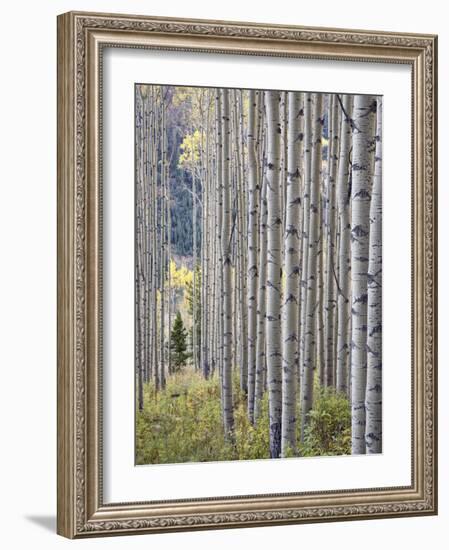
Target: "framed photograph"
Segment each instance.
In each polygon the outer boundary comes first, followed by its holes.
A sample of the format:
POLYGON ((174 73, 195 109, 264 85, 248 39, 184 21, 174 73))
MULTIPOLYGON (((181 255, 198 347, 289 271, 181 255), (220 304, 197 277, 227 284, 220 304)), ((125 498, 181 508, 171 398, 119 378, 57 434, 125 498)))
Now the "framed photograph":
POLYGON ((437 514, 437 269, 436 211, 437 37, 425 35, 70 12, 58 17, 58 533, 71 538, 95 536, 437 514))

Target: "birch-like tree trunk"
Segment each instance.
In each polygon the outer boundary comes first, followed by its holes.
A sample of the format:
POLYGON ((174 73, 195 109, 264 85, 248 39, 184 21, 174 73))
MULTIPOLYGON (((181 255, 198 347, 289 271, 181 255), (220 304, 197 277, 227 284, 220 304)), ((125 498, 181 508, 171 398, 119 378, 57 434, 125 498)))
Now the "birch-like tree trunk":
MULTIPOLYGON (((198 322, 197 315, 198 308, 197 307, 197 287, 198 283, 197 278, 197 201, 197 183, 195 171, 195 167, 193 167, 191 172, 192 176, 192 203, 193 213, 192 217, 193 243, 193 270, 192 293, 192 353, 193 363, 195 371, 198 369, 198 331, 197 326, 198 322)), ((194 153, 192 150, 192 157, 194 153)))
POLYGON ((144 232, 143 228, 144 224, 144 139, 145 132, 144 127, 145 121, 144 98, 141 92, 136 88, 136 158, 138 161, 136 164, 136 210, 137 224, 136 244, 137 248, 136 267, 136 304, 135 302, 137 320, 136 327, 136 359, 138 398, 138 410, 143 411, 143 391, 145 360, 145 319, 144 298, 145 288, 143 246, 144 232))
POLYGON ((260 414, 260 407, 263 394, 266 375, 266 340, 265 336, 266 314, 266 280, 267 264, 266 260, 267 248, 267 217, 268 213, 267 200, 267 178, 263 175, 262 180, 262 184, 260 206, 259 251, 257 303, 257 336, 256 351, 255 384, 254 417, 254 423, 256 424, 260 414))
POLYGON ((200 243, 200 271, 201 275, 200 296, 200 323, 199 354, 200 358, 199 363, 203 376, 208 379, 207 351, 206 328, 208 314, 207 307, 206 286, 207 282, 206 263, 207 250, 206 227, 206 223, 208 214, 207 207, 208 196, 207 189, 207 153, 205 150, 205 133, 204 129, 205 123, 205 118, 204 107, 206 90, 202 89, 199 95, 198 100, 201 119, 200 120, 200 141, 199 150, 201 194, 201 217, 200 230, 201 234, 200 243))
POLYGON ((300 386, 303 387, 304 368, 303 370, 305 345, 306 309, 308 281, 307 283, 308 269, 309 239, 310 205, 311 175, 312 130, 312 95, 308 93, 304 93, 304 128, 303 149, 304 147, 303 162, 304 181, 303 186, 303 214, 301 240, 302 253, 300 259, 301 264, 300 301, 300 335, 299 356, 300 365, 299 369, 300 379, 300 386))
POLYGON ((377 98, 377 122, 374 175, 370 209, 370 232, 368 278, 368 314, 367 349, 367 379, 365 403, 366 411, 366 426, 365 435, 366 453, 371 454, 382 452, 382 98, 377 98))
POLYGON ((340 129, 340 149, 337 180, 337 192, 338 213, 340 229, 340 242, 338 252, 339 287, 337 291, 338 313, 336 390, 348 394, 348 368, 350 349, 349 329, 350 319, 350 297, 351 263, 350 249, 351 243, 350 208, 350 193, 351 181, 350 154, 352 138, 352 96, 345 95, 341 98, 337 95, 337 101, 342 111, 340 129))
POLYGON ((165 387, 165 305, 166 307, 165 292, 166 262, 166 221, 165 217, 166 209, 165 207, 166 195, 166 112, 164 96, 161 89, 161 118, 160 147, 161 151, 160 200, 161 232, 160 263, 160 355, 160 385, 163 390, 165 387))
POLYGON ((338 107, 336 103, 336 96, 333 94, 329 96, 329 130, 328 153, 327 190, 326 188, 327 202, 326 237, 326 272, 324 300, 325 313, 325 376, 324 378, 325 386, 334 386, 335 382, 334 377, 335 350, 334 333, 334 328, 336 320, 337 303, 336 302, 336 273, 335 264, 336 252, 335 248, 336 232, 336 175, 339 146, 338 107))
POLYGON ((280 310, 281 298, 281 256, 282 252, 281 243, 281 228, 282 224, 281 215, 280 163, 281 147, 280 132, 281 134, 279 103, 280 105, 280 93, 276 91, 266 91, 264 95, 267 115, 267 203, 268 207, 267 236, 268 241, 267 246, 266 321, 267 357, 267 381, 269 397, 270 458, 279 458, 281 451, 282 389, 282 367, 280 310))
POLYGON ((320 236, 317 243, 317 276, 316 321, 316 354, 315 363, 319 371, 319 382, 320 386, 325 386, 325 353, 324 349, 325 343, 324 300, 325 294, 324 290, 325 276, 325 235, 325 200, 324 183, 322 182, 320 188, 319 212, 318 213, 319 219, 318 224, 320 236))
POLYGON ((256 90, 249 90, 248 120, 248 130, 247 134, 248 146, 248 217, 247 282, 248 326, 248 415, 250 422, 254 424, 254 411, 256 364, 257 318, 258 258, 258 221, 259 211, 258 198, 259 188, 257 178, 256 155, 256 143, 257 139, 256 130, 256 90))
MULTIPOLYGON (((160 385, 158 337, 158 317, 157 313, 158 309, 158 271, 160 267, 157 260, 158 242, 158 198, 157 179, 158 151, 158 147, 151 147, 151 172, 153 176, 151 180, 151 189, 152 201, 148 206, 154 210, 152 211, 153 226, 151 247, 153 260, 152 265, 152 305, 151 309, 152 317, 152 335, 151 339, 152 343, 151 349, 154 381, 156 391, 159 390, 160 385)), ((154 91, 154 87, 151 87, 153 91, 152 96, 153 121, 152 136, 152 143, 158 144, 159 120, 158 96, 154 91)))
POLYGON ((316 278, 317 268, 317 246, 319 238, 319 223, 320 177, 322 146, 322 94, 314 94, 314 98, 312 114, 313 132, 311 167, 310 198, 308 238, 308 244, 309 248, 307 266, 307 278, 306 317, 305 321, 304 334, 303 381, 301 389, 301 440, 304 440, 305 430, 308 423, 308 416, 313 404, 313 385, 316 350, 315 346, 316 318, 316 298, 317 282, 316 278))
POLYGON ((217 294, 217 313, 218 325, 216 334, 217 338, 216 346, 217 350, 217 359, 221 386, 222 404, 222 409, 224 404, 223 389, 223 266, 222 243, 223 209, 223 147, 222 124, 222 101, 220 89, 216 89, 215 107, 216 121, 216 194, 217 241, 216 244, 218 261, 216 266, 217 294))
POLYGON ((236 296, 238 304, 237 308, 239 323, 239 344, 240 388, 246 395, 248 391, 248 336, 247 271, 247 239, 246 194, 244 158, 243 121, 242 93, 234 90, 233 98, 234 122, 234 132, 235 158, 234 163, 236 186, 236 214, 235 212, 237 230, 235 233, 237 261, 236 262, 238 286, 236 296))
POLYGON ((299 312, 298 308, 299 288, 299 276, 300 272, 299 259, 300 232, 297 225, 300 217, 301 200, 300 193, 300 174, 299 170, 300 148, 299 125, 300 113, 300 94, 296 92, 288 92, 288 132, 286 208, 286 214, 284 234, 285 274, 285 287, 282 317, 282 341, 283 345, 282 362, 282 457, 296 451, 296 406, 298 331, 299 312))
POLYGON ((234 422, 232 387, 232 288, 231 239, 231 192, 230 169, 230 128, 229 105, 229 93, 227 89, 221 89, 222 121, 221 135, 223 144, 222 149, 222 177, 223 199, 223 213, 221 237, 222 251, 223 309, 223 380, 222 384, 224 423, 225 437, 233 438, 234 422))
POLYGON ((352 173, 352 186, 351 199, 352 207, 351 240, 352 320, 351 348, 352 406, 352 454, 365 454, 365 434, 366 420, 365 405, 367 362, 367 312, 368 292, 367 281, 369 254, 369 242, 370 224, 369 219, 371 194, 373 179, 375 145, 376 97, 368 95, 356 95, 354 99, 354 123, 352 173))

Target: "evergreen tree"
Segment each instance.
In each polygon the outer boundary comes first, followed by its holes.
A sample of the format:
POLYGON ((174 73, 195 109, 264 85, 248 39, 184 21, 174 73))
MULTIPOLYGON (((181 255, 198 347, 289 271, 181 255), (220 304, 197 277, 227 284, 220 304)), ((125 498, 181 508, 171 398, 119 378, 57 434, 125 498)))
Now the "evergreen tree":
POLYGON ((185 366, 188 357, 187 348, 187 332, 184 326, 180 312, 178 310, 171 333, 171 347, 170 351, 171 355, 171 361, 174 372, 178 372, 181 367, 185 366))

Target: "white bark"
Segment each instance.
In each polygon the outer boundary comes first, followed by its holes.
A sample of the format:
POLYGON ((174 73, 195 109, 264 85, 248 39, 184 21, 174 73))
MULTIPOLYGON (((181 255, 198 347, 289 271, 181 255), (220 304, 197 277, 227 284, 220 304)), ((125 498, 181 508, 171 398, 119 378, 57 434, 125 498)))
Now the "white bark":
POLYGON ((226 438, 232 438, 234 427, 233 400, 232 391, 232 285, 231 242, 231 192, 230 169, 230 138, 229 93, 227 89, 221 89, 222 117, 222 180, 223 202, 223 213, 221 239, 223 294, 223 378, 222 386, 223 394, 224 429, 226 438))
POLYGON ((161 168, 160 185, 161 189, 160 194, 161 237, 160 264, 160 355, 160 384, 162 389, 165 388, 165 297, 166 255, 166 229, 165 210, 166 166, 166 124, 165 120, 166 112, 162 91, 161 89, 161 121, 160 140, 161 168))
POLYGON ((351 195, 352 209, 351 238, 352 322, 351 348, 352 406, 352 454, 365 454, 365 427, 366 423, 365 404, 367 360, 367 308, 368 294, 367 281, 370 225, 369 221, 370 201, 373 178, 375 142, 376 98, 368 95, 356 95, 354 99, 354 123, 352 173, 352 191, 351 195))
POLYGON ((307 275, 306 282, 307 286, 306 309, 306 315, 304 333, 303 379, 301 389, 301 440, 304 440, 305 430, 308 423, 308 416, 313 404, 313 385, 316 351, 316 298, 317 282, 316 278, 317 272, 317 246, 319 238, 319 223, 320 175, 322 147, 321 143, 322 135, 322 94, 314 94, 312 117, 313 127, 313 135, 311 168, 309 221, 308 236, 308 248, 307 275))
POLYGON ((259 257, 257 301, 257 333, 256 356, 255 389, 254 418, 255 424, 259 418, 260 405, 263 395, 266 372, 266 340, 265 336, 266 300, 266 279, 267 265, 266 261, 267 247, 267 218, 268 210, 266 197, 267 195, 267 180, 265 176, 262 179, 262 185, 260 205, 259 253, 259 257))
POLYGON ((256 364, 257 320, 258 256, 258 226, 259 206, 258 202, 259 188, 257 178, 256 155, 256 107, 257 107, 255 90, 249 90, 248 131, 247 135, 248 145, 248 212, 247 287, 248 325, 248 414, 250 422, 254 423, 254 411, 256 364))
POLYGON ((368 315, 367 350, 367 381, 365 402, 366 412, 366 421, 365 438, 366 450, 368 454, 381 453, 382 449, 382 98, 377 99, 377 125, 374 175, 370 211, 370 236, 368 274, 368 315))
POLYGON ((350 244, 351 238, 350 213, 350 153, 352 137, 351 119, 352 115, 352 96, 345 95, 340 99, 342 110, 340 136, 341 142, 339 158, 337 181, 337 198, 340 229, 340 243, 338 253, 339 284, 337 301, 338 307, 337 362, 336 388, 338 392, 348 393, 348 366, 350 351, 349 327, 350 321, 350 291, 351 269, 350 244))
POLYGON ((270 454, 271 458, 279 458, 281 450, 282 381, 282 365, 280 323, 281 286, 281 224, 280 169, 281 142, 280 137, 281 130, 279 105, 280 101, 280 93, 276 91, 268 91, 264 92, 267 115, 267 203, 268 207, 267 236, 268 240, 267 249, 266 315, 267 363, 267 381, 269 396, 270 454))
POLYGON ((299 351, 300 355, 299 359, 300 363, 300 386, 302 386, 304 373, 303 366, 305 339, 306 316, 308 264, 309 242, 310 200, 311 178, 312 127, 312 95, 307 92, 304 96, 304 128, 303 147, 304 151, 303 160, 304 177, 303 192, 303 219, 301 239, 302 254, 300 259, 301 263, 300 302, 300 342, 299 351))
POLYGON ((285 271, 285 289, 282 316, 282 341, 283 345, 282 366, 282 457, 290 451, 296 452, 296 406, 298 331, 299 273, 300 275, 299 257, 300 231, 297 226, 300 215, 301 202, 300 193, 300 179, 299 166, 300 150, 299 125, 300 95, 296 92, 288 92, 288 142, 286 208, 286 214, 284 235, 285 271))
POLYGON ((339 137, 338 116, 339 108, 336 102, 336 97, 333 93, 329 98, 329 130, 327 187, 326 191, 327 199, 326 240, 326 254, 325 258, 326 264, 326 277, 324 285, 325 331, 325 372, 324 381, 326 386, 333 386, 335 383, 334 377, 335 355, 334 328, 337 308, 336 305, 336 282, 335 278, 336 272, 335 266, 336 214, 335 196, 336 194, 336 177, 337 161, 339 150, 339 137))

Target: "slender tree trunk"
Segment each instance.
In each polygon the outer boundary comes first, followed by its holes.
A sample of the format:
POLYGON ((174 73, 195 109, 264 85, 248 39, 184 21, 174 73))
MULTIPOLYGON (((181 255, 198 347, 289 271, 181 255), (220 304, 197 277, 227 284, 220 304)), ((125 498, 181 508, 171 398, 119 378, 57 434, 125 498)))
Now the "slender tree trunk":
POLYGON ((267 368, 269 400, 270 450, 270 458, 279 458, 281 451, 282 382, 282 364, 280 324, 281 286, 281 231, 282 221, 280 187, 280 157, 281 153, 280 130, 280 113, 279 109, 280 93, 275 91, 268 91, 264 93, 267 113, 267 198, 268 210, 267 233, 268 238, 267 251, 267 274, 266 291, 267 295, 266 310, 267 368))
POLYGON ((339 157, 337 183, 337 192, 338 212, 340 227, 340 242, 338 256, 339 273, 338 304, 337 365, 336 386, 337 392, 348 393, 348 369, 350 346, 350 341, 348 337, 350 321, 350 297, 351 263, 350 248, 351 236, 350 213, 350 188, 351 184, 350 155, 352 135, 352 96, 344 95, 342 99, 336 98, 341 101, 342 111, 340 133, 341 144, 339 157))
POLYGON ((321 183, 320 188, 319 210, 318 214, 319 218, 318 224, 319 230, 319 235, 316 254, 317 254, 317 292, 316 331, 316 357, 315 362, 319 370, 319 382, 320 386, 325 386, 325 354, 324 350, 325 344, 324 302, 324 296, 325 266, 325 243, 324 239, 325 233, 325 194, 322 188, 324 183, 321 183))
POLYGON ((300 152, 299 125, 300 95, 296 92, 288 92, 288 150, 287 169, 286 214, 284 234, 285 268, 285 288, 282 318, 282 340, 283 344, 282 363, 282 457, 288 455, 289 451, 296 452, 296 405, 298 330, 299 312, 298 308, 299 288, 299 250, 300 236, 297 225, 300 215, 301 202, 300 193, 300 179, 299 164, 300 152))
POLYGON ((354 120, 355 130, 353 138, 352 187, 351 197, 352 201, 351 247, 352 309, 351 373, 352 379, 352 454, 365 454, 365 430, 366 424, 365 403, 367 359, 367 308, 368 294, 367 281, 370 225, 369 220, 371 191, 373 178, 375 141, 376 100, 374 96, 364 95, 356 95, 354 99, 354 120))
POLYGON ((244 147, 243 136, 243 114, 241 102, 242 99, 236 90, 234 90, 233 97, 233 123, 234 133, 233 138, 235 157, 234 163, 236 187, 236 195, 235 200, 237 207, 235 212, 237 231, 235 235, 237 260, 236 270, 238 285, 237 291, 238 295, 236 312, 238 312, 239 326, 239 354, 240 376, 240 388, 246 395, 248 391, 248 338, 247 315, 246 262, 246 209, 244 177, 243 152, 244 147))
POLYGON ((143 259, 143 233, 142 235, 144 199, 143 201, 144 173, 143 138, 144 110, 143 97, 136 87, 136 150, 138 162, 136 168, 136 208, 137 224, 138 228, 136 238, 136 245, 137 249, 136 260, 136 315, 137 319, 136 328, 136 358, 138 397, 138 410, 143 411, 143 393, 145 350, 144 347, 144 311, 142 305, 144 288, 143 259))
MULTIPOLYGON (((156 392, 160 386, 159 367, 159 356, 157 340, 158 338, 158 317, 157 313, 158 309, 158 275, 160 268, 157 261, 158 239, 158 199, 157 176, 157 170, 158 160, 157 155, 158 147, 152 147, 151 170, 153 175, 151 185, 152 189, 153 227, 152 241, 151 245, 153 262, 152 263, 152 296, 153 302, 151 310, 152 314, 152 357, 153 373, 156 392)), ((152 143, 158 143, 159 121, 159 113, 157 97, 152 86, 153 94, 153 122, 152 143)))
POLYGON ((307 92, 304 96, 304 139, 303 143, 304 151, 304 177, 302 234, 301 238, 302 254, 300 258, 301 264, 301 284, 300 292, 301 296, 300 303, 300 343, 299 347, 300 361, 300 386, 303 386, 304 369, 303 369, 305 349, 306 310, 308 281, 307 282, 308 270, 309 238, 310 208, 311 172, 312 132, 312 95, 307 92))
POLYGON ((148 365, 147 370, 146 381, 154 380, 158 384, 157 326, 157 251, 155 246, 157 229, 157 148, 148 146, 149 142, 157 143, 157 96, 153 86, 146 86, 148 114, 148 124, 146 131, 145 173, 147 178, 145 193, 145 209, 146 225, 148 230, 144 240, 146 250, 147 266, 147 278, 145 294, 145 345, 146 349, 145 353, 146 361, 148 365))
POLYGON ((166 133, 166 124, 165 120, 166 112, 164 94, 162 88, 161 93, 161 133, 160 137, 161 157, 161 180, 160 203, 161 225, 161 240, 160 263, 160 354, 160 385, 163 390, 165 386, 165 298, 166 259, 166 224, 165 215, 166 209, 165 205, 166 195, 166 141, 165 137, 166 133))
POLYGON ((367 380, 365 404, 366 410, 366 426, 365 435, 366 453, 371 454, 382 452, 382 98, 377 98, 377 125, 374 174, 370 210, 370 232, 368 278, 368 315, 367 352, 367 380))
POLYGON ((254 421, 255 425, 260 415, 260 407, 265 385, 266 375, 266 340, 265 336, 266 314, 266 292, 267 254, 267 218, 268 214, 267 197, 267 179, 264 172, 261 169, 262 186, 260 204, 259 243, 257 305, 257 331, 255 377, 254 421))
POLYGON ((255 90, 249 90, 248 122, 248 235, 248 266, 247 271, 248 335, 248 414, 250 422, 254 424, 254 411, 256 364, 257 324, 257 312, 258 304, 257 299, 258 277, 258 223, 259 211, 258 198, 259 188, 257 179, 256 156, 256 110, 257 106, 256 99, 256 94, 255 90))
MULTIPOLYGON (((217 251, 218 229, 218 222, 217 209, 219 208, 217 197, 217 182, 218 178, 217 167, 217 143, 218 133, 216 121, 212 123, 211 161, 210 180, 209 182, 211 195, 210 206, 211 213, 210 220, 210 262, 209 266, 210 272, 211 296, 211 316, 210 339, 210 346, 211 352, 210 361, 211 375, 215 375, 217 363, 217 337, 219 321, 219 317, 217 289, 217 276, 218 256, 217 251)), ((215 103, 214 117, 217 118, 217 108, 215 103)), ((211 107, 212 105, 212 91, 211 93, 211 107)))
POLYGON ((197 278, 197 205, 197 183, 196 179, 195 168, 192 168, 192 192, 193 214, 192 218, 193 232, 193 262, 192 301, 192 351, 193 365, 196 372, 198 369, 198 344, 197 337, 198 333, 197 328, 198 321, 197 316, 197 287, 198 283, 197 278))
POLYGON ((218 328, 217 333, 217 354, 222 400, 222 410, 224 406, 223 373, 223 327, 224 323, 223 314, 223 266, 222 243, 223 209, 223 146, 222 123, 222 106, 221 91, 216 89, 216 128, 217 162, 216 171, 217 175, 216 182, 216 189, 217 199, 216 203, 217 233, 217 250, 218 260, 216 268, 216 279, 218 280, 217 297, 218 328))
POLYGON ((239 193, 240 201, 240 225, 241 229, 240 240, 240 279, 241 283, 240 306, 240 312, 242 324, 241 354, 245 379, 242 388, 246 394, 248 390, 248 329, 247 262, 246 244, 248 240, 248 223, 247 208, 246 175, 245 143, 244 138, 244 112, 243 93, 240 89, 237 99, 239 119, 239 139, 238 137, 239 172, 240 176, 239 181, 240 189, 239 193))
POLYGON ((326 244, 326 274, 324 304, 325 306, 325 329, 324 333, 325 337, 325 387, 335 386, 334 373, 335 354, 334 329, 336 318, 337 305, 336 302, 336 271, 335 266, 336 250, 335 246, 336 232, 336 174, 339 145, 338 108, 336 104, 336 96, 333 94, 329 96, 329 129, 328 152, 327 183, 327 187, 326 191, 327 199, 326 244))
POLYGON ((224 429, 227 438, 233 438, 234 422, 232 387, 232 280, 231 247, 231 192, 230 169, 230 138, 229 93, 227 89, 221 89, 222 113, 222 139, 223 143, 222 156, 223 215, 221 236, 222 246, 223 313, 223 395, 224 429))
POLYGON ((211 202, 211 178, 210 174, 211 170, 210 137, 211 132, 210 119, 210 108, 211 102, 209 89, 206 93, 206 136, 205 140, 206 154, 205 187, 206 191, 203 200, 203 214, 204 224, 203 235, 205 251, 204 266, 204 303, 203 307, 204 315, 204 319, 202 335, 203 349, 203 368, 205 377, 209 378, 211 367, 211 323, 213 318, 210 317, 212 298, 210 284, 210 267, 211 245, 210 247, 212 229, 211 224, 210 206, 211 202))
MULTIPOLYGON (((170 164, 167 164, 166 189, 167 196, 166 203, 167 230, 168 236, 167 248, 168 264, 168 341, 168 373, 172 375, 171 350, 171 342, 172 320, 172 287, 171 274, 172 262, 171 251, 172 253, 171 244, 171 233, 172 229, 171 220, 171 191, 170 168, 170 164)), ((173 131, 173 143, 175 138, 173 131)))
POLYGON ((260 407, 265 387, 266 377, 266 339, 265 335, 266 315, 266 262, 267 240, 266 232, 267 216, 266 185, 266 178, 264 178, 263 188, 263 192, 261 200, 261 206, 262 210, 260 235, 261 237, 259 267, 258 301, 257 322, 256 364, 255 381, 254 418, 254 423, 256 424, 260 414, 260 407))
POLYGON ((314 101, 312 114, 313 126, 313 135, 311 169, 310 196, 310 216, 308 232, 308 246, 307 277, 306 320, 304 336, 303 381, 301 392, 302 401, 301 406, 301 440, 304 441, 305 429, 308 424, 308 416, 313 404, 313 390, 315 359, 316 352, 315 348, 316 342, 315 338, 316 318, 316 295, 317 283, 316 279, 317 267, 317 245, 319 238, 319 201, 321 157, 322 122, 321 118, 322 112, 322 94, 314 94, 314 101))

